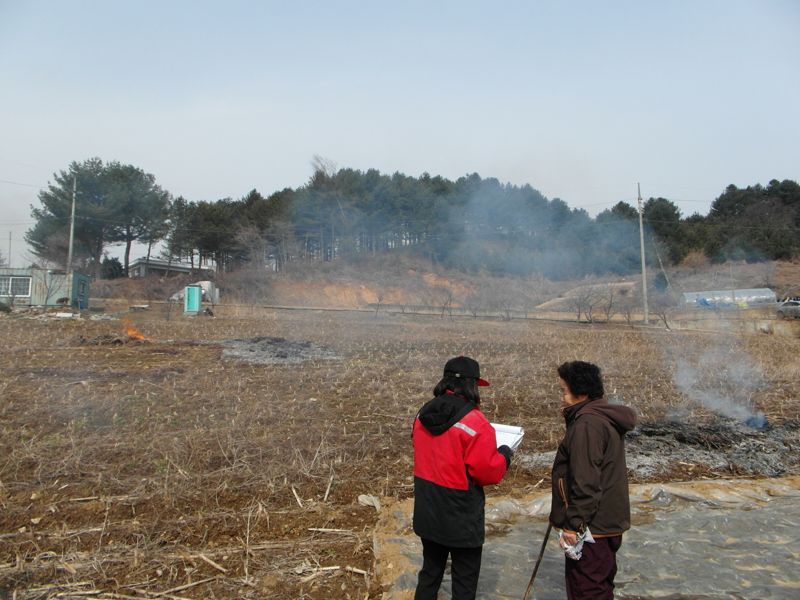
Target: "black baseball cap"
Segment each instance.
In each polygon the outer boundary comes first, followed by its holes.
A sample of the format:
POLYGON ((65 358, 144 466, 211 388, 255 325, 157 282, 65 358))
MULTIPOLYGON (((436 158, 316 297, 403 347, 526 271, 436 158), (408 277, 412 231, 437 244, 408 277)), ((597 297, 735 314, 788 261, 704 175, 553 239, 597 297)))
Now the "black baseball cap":
POLYGON ((480 378, 480 372, 479 363, 470 357, 460 356, 448 360, 444 367, 444 376, 450 376, 477 379, 477 386, 489 386, 490 384, 487 380, 480 378))

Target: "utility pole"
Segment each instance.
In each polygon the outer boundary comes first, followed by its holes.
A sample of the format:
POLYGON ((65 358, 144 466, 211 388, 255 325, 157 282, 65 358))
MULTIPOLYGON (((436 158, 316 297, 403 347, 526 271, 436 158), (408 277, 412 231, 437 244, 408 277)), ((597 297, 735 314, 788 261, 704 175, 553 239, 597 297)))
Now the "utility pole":
POLYGON ((73 175, 73 186, 72 199, 70 223, 68 255, 66 268, 68 276, 72 271, 73 241, 74 237, 75 203, 76 205, 76 175, 73 175))
POLYGON ((12 233, 13 232, 9 231, 9 240, 8 251, 7 262, 9 269, 11 266, 11 259, 12 239, 12 233))
POLYGON ((644 319, 644 324, 649 324, 647 287, 646 270, 645 251, 643 225, 643 207, 641 195, 640 184, 637 183, 640 238, 641 269, 642 275, 643 309, 644 319))

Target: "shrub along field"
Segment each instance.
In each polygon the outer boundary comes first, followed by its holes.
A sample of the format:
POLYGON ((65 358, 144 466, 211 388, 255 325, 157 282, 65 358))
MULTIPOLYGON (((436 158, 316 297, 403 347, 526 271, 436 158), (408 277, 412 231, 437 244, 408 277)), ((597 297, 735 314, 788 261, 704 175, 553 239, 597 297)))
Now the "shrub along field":
MULTIPOLYGON (((493 386, 483 389, 483 410, 492 421, 523 425, 527 435, 505 482, 488 493, 518 495, 548 486, 548 467, 523 457, 554 450, 563 432, 555 367, 573 358, 597 362, 603 367, 608 397, 634 406, 645 423, 680 418, 695 425, 716 420, 715 411, 696 402, 714 393, 752 413, 763 412, 772 426, 800 420, 800 337, 757 334, 748 335, 520 320, 511 321, 363 312, 248 310, 240 315, 222 306, 213 317, 188 318, 155 310, 130 314, 128 323, 146 337, 140 341, 126 334, 122 320, 62 320, 0 315, 0 590, 15 591, 17 598, 69 597, 126 598, 380 598, 373 571, 372 532, 378 513, 367 496, 407 498, 412 494, 411 425, 417 409, 429 398, 446 358, 464 353, 476 357, 493 386), (686 359, 697 371, 692 387, 675 376, 678 362, 686 359)), ((730 470, 675 461, 669 468, 649 476, 658 480, 731 476, 730 470)))

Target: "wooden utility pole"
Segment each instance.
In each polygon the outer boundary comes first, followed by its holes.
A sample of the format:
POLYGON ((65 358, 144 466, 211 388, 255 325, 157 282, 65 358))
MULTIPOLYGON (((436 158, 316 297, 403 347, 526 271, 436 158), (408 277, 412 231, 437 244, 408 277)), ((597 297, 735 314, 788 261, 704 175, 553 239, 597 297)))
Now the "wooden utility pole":
POLYGON ((640 184, 637 182, 638 209, 639 217, 640 239, 641 270, 642 274, 643 309, 644 321, 645 324, 649 324, 648 300, 647 291, 646 267, 643 222, 643 207, 640 188, 640 184))
POLYGON ((66 269, 68 276, 72 271, 73 244, 74 234, 75 206, 76 202, 76 175, 73 175, 73 186, 72 199, 70 223, 68 255, 66 269))

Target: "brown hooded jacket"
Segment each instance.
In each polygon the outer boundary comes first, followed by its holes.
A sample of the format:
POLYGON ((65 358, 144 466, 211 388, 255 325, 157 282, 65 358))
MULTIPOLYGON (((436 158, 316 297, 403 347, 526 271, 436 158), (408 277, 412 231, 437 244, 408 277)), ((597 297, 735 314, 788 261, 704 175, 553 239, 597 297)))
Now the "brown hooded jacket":
POLYGON ((567 427, 565 435, 558 448, 552 470, 552 500, 550 520, 554 527, 580 533, 588 526, 595 538, 618 535, 630 528, 630 510, 624 440, 625 433, 633 429, 637 420, 634 411, 628 407, 610 404, 601 398, 589 400, 563 409, 567 427))

